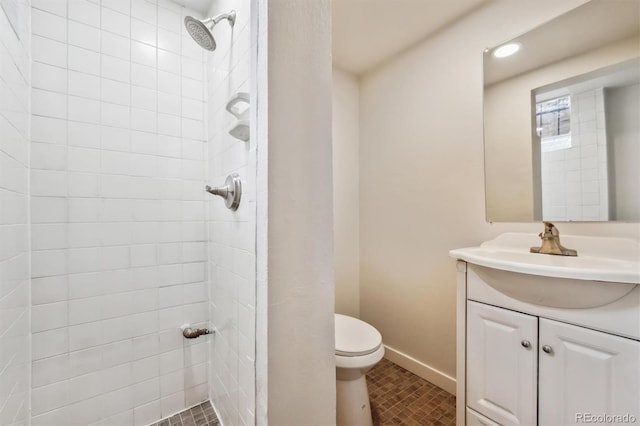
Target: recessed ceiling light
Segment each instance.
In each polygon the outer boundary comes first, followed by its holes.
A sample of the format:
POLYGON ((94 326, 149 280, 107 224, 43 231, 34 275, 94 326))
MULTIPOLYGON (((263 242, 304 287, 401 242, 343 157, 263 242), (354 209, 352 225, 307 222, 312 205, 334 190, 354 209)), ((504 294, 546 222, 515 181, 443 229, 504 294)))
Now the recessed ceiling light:
POLYGON ((502 58, 510 56, 514 54, 518 51, 520 50, 520 44, 516 43, 509 43, 496 48, 493 52, 493 56, 497 58, 502 58))

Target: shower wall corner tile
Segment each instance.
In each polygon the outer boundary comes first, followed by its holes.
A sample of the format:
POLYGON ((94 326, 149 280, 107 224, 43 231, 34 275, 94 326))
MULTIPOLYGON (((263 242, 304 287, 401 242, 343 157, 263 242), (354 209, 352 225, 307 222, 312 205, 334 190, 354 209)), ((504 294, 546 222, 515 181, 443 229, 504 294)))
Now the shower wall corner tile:
MULTIPOLYGON (((0 410, 0 425, 23 425, 28 423, 30 368, 31 356, 29 350, 30 319, 29 228, 27 219, 29 208, 29 108, 30 98, 29 89, 32 84, 30 68, 30 10, 28 1, 22 1, 17 4, 18 12, 14 23, 17 33, 13 31, 12 25, 4 12, 0 10, 0 108, 0 316, 0 381, 1 385, 0 410)), ((51 27, 53 37, 61 36, 60 27, 51 27)))
MULTIPOLYGON (((209 360, 209 394, 220 420, 225 424, 254 424, 255 400, 254 396, 255 366, 255 213, 255 179, 256 171, 255 150, 250 149, 254 141, 244 142, 235 139, 227 132, 235 123, 235 118, 225 110, 226 102, 240 91, 249 92, 251 55, 248 42, 251 36, 248 24, 251 4, 249 0, 237 1, 220 1, 209 12, 210 16, 236 9, 238 18, 232 31, 221 31, 216 34, 217 48, 213 55, 206 55, 206 67, 204 72, 207 83, 206 95, 208 140, 206 149, 208 159, 206 175, 213 186, 222 183, 228 174, 239 173, 243 183, 243 197, 239 209, 234 212, 229 210, 216 198, 207 198, 209 277, 209 322, 216 332, 211 341, 209 360)), ((195 66, 188 72, 200 72, 195 66)))

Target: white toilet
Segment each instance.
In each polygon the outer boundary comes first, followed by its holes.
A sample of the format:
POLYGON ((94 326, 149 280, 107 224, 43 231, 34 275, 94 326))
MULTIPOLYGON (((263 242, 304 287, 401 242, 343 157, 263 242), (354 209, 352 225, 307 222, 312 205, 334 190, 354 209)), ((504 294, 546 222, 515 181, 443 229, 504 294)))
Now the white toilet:
POLYGON ((382 359, 385 351, 382 342, 382 336, 373 326, 356 318, 335 313, 335 345, 336 375, 337 426, 372 426, 371 410, 365 374, 382 359))

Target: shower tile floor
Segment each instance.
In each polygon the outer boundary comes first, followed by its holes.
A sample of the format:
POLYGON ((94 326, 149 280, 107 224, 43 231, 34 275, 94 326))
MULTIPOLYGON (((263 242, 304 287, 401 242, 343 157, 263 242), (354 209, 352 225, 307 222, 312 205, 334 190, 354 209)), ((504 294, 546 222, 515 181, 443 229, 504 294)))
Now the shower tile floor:
POLYGON ((367 380, 374 426, 399 425, 425 426, 438 425, 455 425, 455 417, 456 403, 455 396, 434 385, 403 368, 383 358, 367 375, 367 380))
POLYGON ((207 401, 199 405, 192 407, 169 418, 153 424, 149 426, 219 426, 219 421, 209 401, 207 401))
MULTIPOLYGON (((456 401, 454 396, 403 368, 383 358, 367 375, 367 381, 371 404, 373 421, 375 426, 399 425, 422 426, 440 426, 447 425, 455 426, 455 417, 456 401)), ((150 426, 219 426, 220 424, 209 401, 184 411, 150 426)))

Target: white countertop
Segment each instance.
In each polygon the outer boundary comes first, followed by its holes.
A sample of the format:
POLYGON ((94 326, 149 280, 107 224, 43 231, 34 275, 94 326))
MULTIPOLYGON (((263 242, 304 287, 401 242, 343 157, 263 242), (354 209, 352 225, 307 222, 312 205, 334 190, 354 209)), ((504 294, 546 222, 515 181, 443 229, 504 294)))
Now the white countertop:
POLYGON ((504 233, 492 240, 483 243, 479 246, 452 250, 449 253, 451 257, 465 261, 469 263, 491 268, 527 274, 552 277, 640 284, 640 243, 634 239, 560 235, 561 245, 578 251, 577 257, 530 253, 530 247, 540 247, 541 241, 537 234, 517 233, 504 233))

